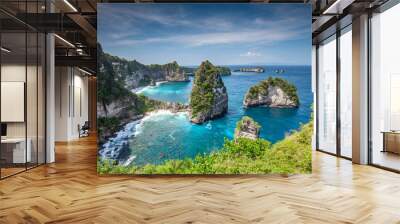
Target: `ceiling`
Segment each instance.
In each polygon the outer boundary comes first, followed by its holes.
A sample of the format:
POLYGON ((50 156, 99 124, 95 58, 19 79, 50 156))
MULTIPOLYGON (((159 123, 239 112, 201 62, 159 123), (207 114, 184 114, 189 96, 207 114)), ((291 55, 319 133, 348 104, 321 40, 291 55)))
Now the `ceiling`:
MULTIPOLYGON (((92 72, 95 73, 96 69, 97 18, 96 3, 139 3, 155 2, 160 3, 183 2, 178 0, 46 0, 36 0, 32 1, 20 0, 1 0, 0 5, 0 17, 2 32, 8 32, 15 33, 23 31, 27 28, 32 31, 45 32, 55 32, 58 36, 55 41, 56 47, 56 65, 64 65, 79 66, 92 72)), ((272 3, 307 3, 312 4, 313 15, 312 22, 313 39, 316 40, 322 36, 341 19, 347 16, 353 16, 360 12, 376 7, 388 0, 216 0, 192 0, 187 2, 239 2, 272 3)), ((19 40, 18 36, 15 40, 19 40)))

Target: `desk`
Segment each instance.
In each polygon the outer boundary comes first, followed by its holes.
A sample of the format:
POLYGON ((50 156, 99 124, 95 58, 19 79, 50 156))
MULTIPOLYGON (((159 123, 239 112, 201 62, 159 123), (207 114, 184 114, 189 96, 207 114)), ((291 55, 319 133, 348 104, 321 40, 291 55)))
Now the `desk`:
POLYGON ((1 139, 2 151, 2 159, 6 159, 6 163, 12 163, 17 164, 22 163, 31 162, 31 139, 28 138, 26 142, 28 143, 25 152, 25 138, 4 138, 6 139, 1 139))
POLYGON ((386 131, 381 133, 383 133, 383 151, 381 152, 391 152, 393 153, 400 154, 400 131, 386 131))

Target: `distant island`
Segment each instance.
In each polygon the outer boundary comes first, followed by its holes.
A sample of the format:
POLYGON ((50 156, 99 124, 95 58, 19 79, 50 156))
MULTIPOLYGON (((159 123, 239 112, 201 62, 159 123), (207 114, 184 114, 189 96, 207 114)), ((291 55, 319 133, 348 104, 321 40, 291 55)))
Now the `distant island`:
POLYGON ((249 72, 264 73, 265 71, 265 69, 261 67, 251 67, 249 68, 240 68, 233 71, 238 72, 249 72))
MULTIPOLYGON (((219 75, 223 76, 227 76, 231 75, 231 71, 229 67, 219 66, 214 66, 217 70, 219 74, 219 75)), ((198 67, 194 67, 180 66, 181 70, 185 72, 187 76, 194 76, 196 72, 198 69, 198 67)))
POLYGON ((281 74, 285 72, 285 70, 283 69, 276 69, 275 72, 277 74, 281 74))

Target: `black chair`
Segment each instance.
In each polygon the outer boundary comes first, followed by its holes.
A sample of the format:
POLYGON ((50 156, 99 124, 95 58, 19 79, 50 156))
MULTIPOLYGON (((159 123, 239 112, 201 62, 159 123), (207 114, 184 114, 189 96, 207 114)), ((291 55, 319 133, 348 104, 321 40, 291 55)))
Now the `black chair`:
POLYGON ((79 138, 84 137, 90 136, 89 135, 90 125, 89 121, 85 121, 84 126, 83 124, 81 128, 79 124, 78 126, 79 138))

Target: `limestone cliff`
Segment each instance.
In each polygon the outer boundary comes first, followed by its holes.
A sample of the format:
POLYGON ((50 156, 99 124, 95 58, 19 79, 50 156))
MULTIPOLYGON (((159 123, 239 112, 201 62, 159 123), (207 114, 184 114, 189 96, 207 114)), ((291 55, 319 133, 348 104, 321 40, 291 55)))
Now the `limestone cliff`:
POLYGON ((204 61, 196 72, 190 98, 190 118, 193 123, 202 123, 208 120, 213 119, 217 117, 223 116, 227 112, 228 106, 228 95, 220 74, 217 68, 208 61, 204 61))
POLYGON ((235 130, 234 137, 236 139, 241 137, 246 138, 252 139, 254 140, 258 138, 259 137, 260 129, 260 125, 251 118, 247 116, 244 116, 241 120, 237 122, 237 125, 235 130))
POLYGON ((274 78, 270 77, 266 80, 262 81, 256 85, 251 87, 248 92, 247 92, 243 101, 243 105, 246 107, 260 106, 260 105, 272 107, 285 108, 291 108, 299 106, 299 100, 296 87, 285 80, 280 78, 274 78))
MULTIPOLYGON (((117 79, 124 83, 125 87, 130 90, 143 86, 151 85, 157 82, 162 81, 175 81, 179 82, 190 81, 185 71, 180 67, 176 61, 166 64, 161 65, 157 64, 145 65, 135 60, 130 61, 125 59, 102 52, 99 52, 102 54, 97 56, 103 58, 103 63, 105 62, 109 64, 113 70, 115 74, 117 79)), ((104 71, 104 66, 100 65, 99 72, 104 71)))
MULTIPOLYGON (((187 106, 177 103, 168 103, 150 99, 142 95, 137 95, 132 92, 130 87, 127 83, 126 77, 121 72, 121 68, 114 63, 115 59, 110 60, 110 55, 104 54, 100 45, 98 45, 98 53, 97 99, 98 134, 99 138, 99 142, 102 143, 116 132, 122 128, 122 126, 129 122, 142 118, 145 112, 160 109, 169 109, 173 111, 187 110, 187 106)), ((177 74, 177 64, 173 63, 171 65, 161 66, 166 72, 164 73, 163 79, 169 78, 171 80, 180 80, 180 78, 177 74)), ((159 66, 152 66, 153 71, 160 71, 159 66)), ((138 69, 144 66, 136 63, 138 69)))

